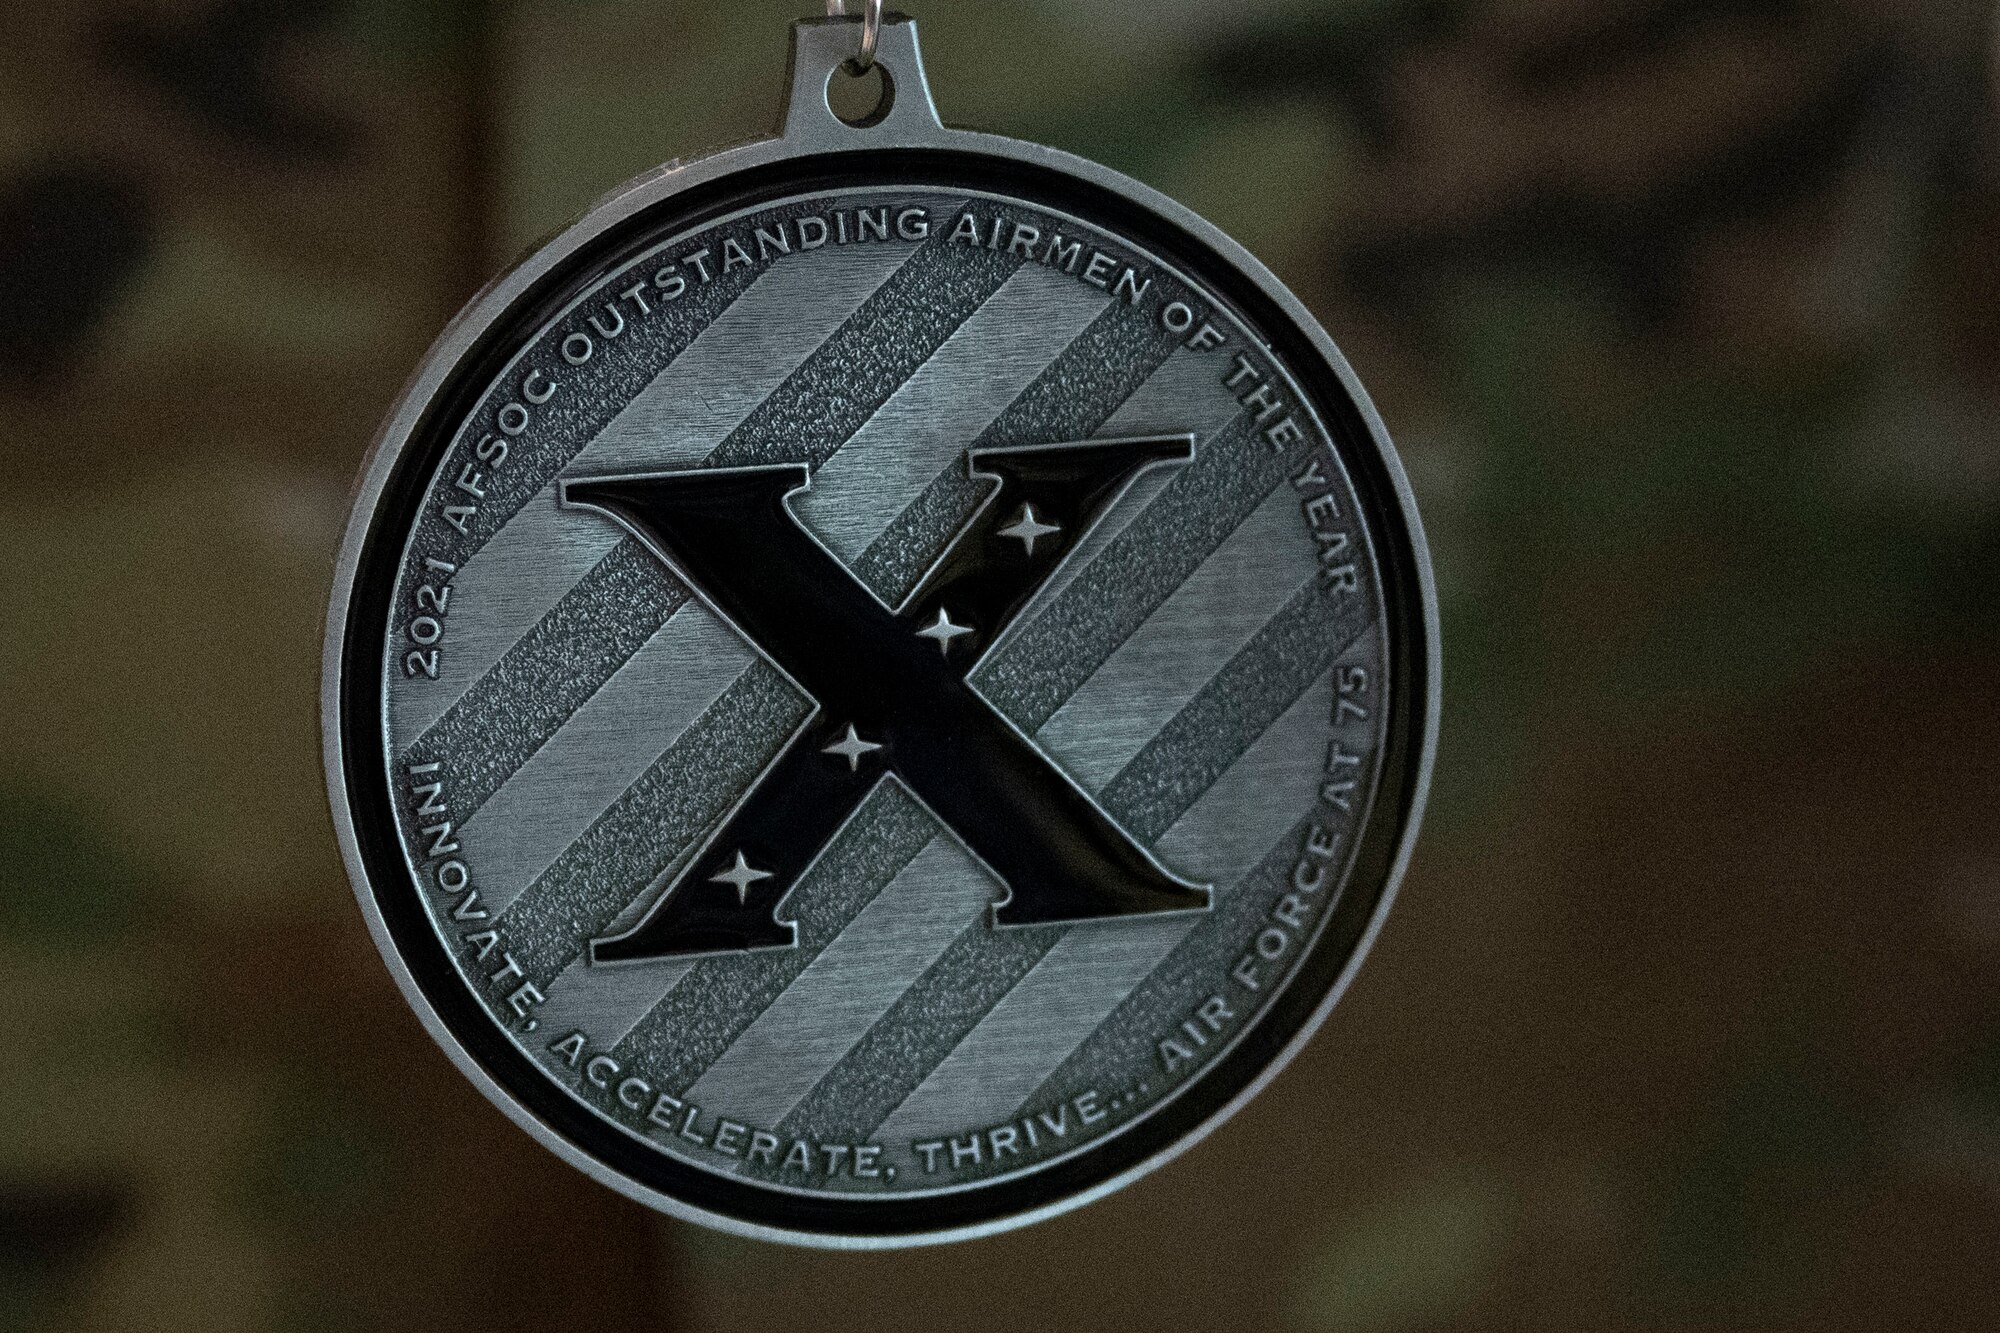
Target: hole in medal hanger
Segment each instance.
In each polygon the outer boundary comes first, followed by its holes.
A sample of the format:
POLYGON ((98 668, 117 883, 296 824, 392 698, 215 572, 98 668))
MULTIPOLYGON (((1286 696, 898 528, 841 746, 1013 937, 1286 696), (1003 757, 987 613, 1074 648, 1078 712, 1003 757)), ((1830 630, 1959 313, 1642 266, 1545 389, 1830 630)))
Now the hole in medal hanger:
MULTIPOLYGON (((893 81, 888 72, 875 58, 881 25, 883 0, 863 0, 859 48, 856 56, 842 63, 829 76, 826 92, 829 107, 838 119, 853 128, 867 128, 881 123, 891 111, 895 95, 893 81)), ((846 8, 844 0, 827 0, 828 17, 844 17, 846 8)))
POLYGON ((876 61, 864 68, 851 59, 842 63, 830 74, 827 89, 828 104, 837 118, 851 127, 861 129, 878 125, 889 113, 894 103, 894 86, 886 68, 876 61))

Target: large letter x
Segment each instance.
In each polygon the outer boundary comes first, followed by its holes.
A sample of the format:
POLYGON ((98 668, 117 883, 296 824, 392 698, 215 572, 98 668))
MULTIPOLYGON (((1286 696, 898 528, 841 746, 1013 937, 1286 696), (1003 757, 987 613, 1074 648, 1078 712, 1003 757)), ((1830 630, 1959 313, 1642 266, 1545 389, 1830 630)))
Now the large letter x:
POLYGON ((1166 871, 1030 740, 967 684, 968 673, 1143 467, 1192 458, 1192 438, 1178 436, 972 451, 971 475, 998 480, 997 488, 900 608, 892 610, 793 518, 786 498, 810 485, 804 465, 699 470, 565 481, 562 500, 608 514, 652 550, 818 703, 817 711, 639 923, 625 934, 591 942, 594 964, 795 945, 796 927, 776 918, 776 908, 882 776, 893 773, 1000 879, 1009 894, 991 910, 994 925, 1009 926, 1206 909, 1210 890, 1166 871))

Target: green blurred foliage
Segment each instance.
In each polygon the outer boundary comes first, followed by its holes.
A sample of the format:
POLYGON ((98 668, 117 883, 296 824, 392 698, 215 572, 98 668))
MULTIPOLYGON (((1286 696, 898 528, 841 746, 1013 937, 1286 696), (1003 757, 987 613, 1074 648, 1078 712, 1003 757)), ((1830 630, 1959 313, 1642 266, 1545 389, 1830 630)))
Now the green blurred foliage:
POLYGON ((0 932, 25 945, 67 949, 116 947, 142 925, 149 909, 157 909, 156 871, 112 840, 104 828, 85 814, 52 798, 50 793, 12 784, 0 788, 0 932))
POLYGON ((1502 1255, 1509 1191, 1505 1181, 1467 1176, 1412 1183, 1371 1211, 1348 1221, 1338 1233, 1322 1242, 1301 1276, 1296 1324, 1301 1327, 1355 1330, 1397 1329, 1450 1320, 1469 1313, 1502 1255))

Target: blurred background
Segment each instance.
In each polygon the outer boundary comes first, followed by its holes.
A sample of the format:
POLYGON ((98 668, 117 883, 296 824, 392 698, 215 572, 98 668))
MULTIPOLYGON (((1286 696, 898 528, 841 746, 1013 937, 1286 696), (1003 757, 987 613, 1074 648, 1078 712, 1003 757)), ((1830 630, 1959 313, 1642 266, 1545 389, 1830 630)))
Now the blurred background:
POLYGON ((1357 985, 1305 1055, 1255 1104, 1174 1166, 1085 1211, 992 1241, 911 1253, 840 1258, 727 1239, 652 1216, 556 1161, 485 1103, 420 1032, 368 941, 334 848, 320 780, 317 705, 321 618, 348 487, 380 415, 441 324, 493 271, 599 194, 662 159, 765 132, 776 114, 792 0, 15 0, 0 15, 0 967, 0 1326, 33 1329, 844 1329, 1992 1330, 2000 1311, 2000 110, 1994 9, 1982 0, 935 0, 915 7, 946 118, 1083 152, 1176 195, 1242 239, 1305 297, 1354 361, 1400 441, 1432 535, 1444 609, 1448 708, 1430 820, 1400 903, 1357 985))

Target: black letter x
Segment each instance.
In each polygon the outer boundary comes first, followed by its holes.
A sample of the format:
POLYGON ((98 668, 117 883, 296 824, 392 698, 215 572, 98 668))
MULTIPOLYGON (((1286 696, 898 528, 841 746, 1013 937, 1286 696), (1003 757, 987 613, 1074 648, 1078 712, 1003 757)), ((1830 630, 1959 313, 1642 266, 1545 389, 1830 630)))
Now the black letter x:
POLYGON ((816 700, 819 708, 642 920, 625 934, 591 942, 595 963, 795 945, 796 925, 776 919, 775 909, 878 781, 893 772, 1010 891, 991 911, 994 925, 1009 926, 1206 909, 1210 891, 1167 872, 1028 738, 965 683, 974 666, 1141 468, 1192 458, 1192 438, 1181 436, 972 451, 971 475, 996 479, 998 487, 901 607, 893 611, 795 520, 785 500, 810 484, 804 465, 682 471, 563 482, 562 500, 608 514, 644 543, 816 700))

